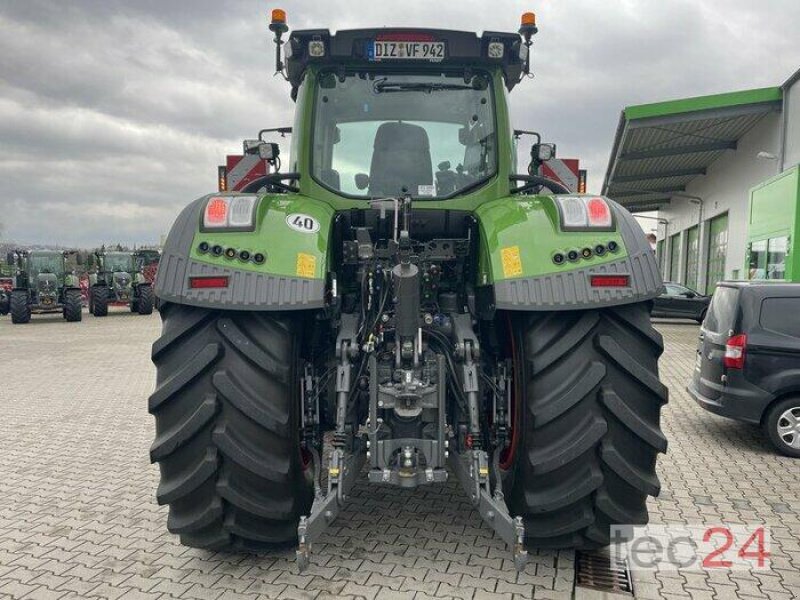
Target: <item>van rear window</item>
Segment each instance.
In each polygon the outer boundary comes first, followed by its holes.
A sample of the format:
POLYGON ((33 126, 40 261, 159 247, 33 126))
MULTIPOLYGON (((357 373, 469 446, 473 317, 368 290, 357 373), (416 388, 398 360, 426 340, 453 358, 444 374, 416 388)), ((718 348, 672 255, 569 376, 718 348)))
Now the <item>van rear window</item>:
POLYGON ((707 330, 717 333, 725 333, 734 329, 738 307, 738 302, 739 290, 736 288, 718 286, 714 292, 706 318, 703 325, 707 330))
POLYGON ((787 335, 800 338, 800 297, 784 297, 780 298, 768 298, 762 301, 761 308, 760 323, 763 328, 768 330, 787 335))

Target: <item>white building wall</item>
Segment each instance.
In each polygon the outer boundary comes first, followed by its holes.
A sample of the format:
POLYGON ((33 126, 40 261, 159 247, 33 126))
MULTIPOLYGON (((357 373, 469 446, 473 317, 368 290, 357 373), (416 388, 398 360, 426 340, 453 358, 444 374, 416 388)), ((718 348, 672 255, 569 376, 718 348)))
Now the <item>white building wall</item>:
MULTIPOLYGON (((767 115, 739 140, 736 150, 726 152, 709 167, 705 176, 699 176, 687 186, 685 193, 703 198, 702 215, 700 220, 700 206, 692 200, 680 197, 673 197, 671 205, 659 212, 659 217, 667 219, 670 223, 659 226, 659 239, 686 230, 702 221, 700 239, 699 290, 705 289, 708 259, 708 220, 728 211, 728 242, 725 278, 743 277, 744 269, 750 188, 779 172, 779 161, 755 158, 759 151, 763 151, 778 155, 782 120, 781 113, 775 112, 767 115)), ((685 251, 685 235, 681 234, 681 241, 679 281, 684 283, 686 262, 685 251)), ((670 255, 665 256, 665 278, 670 274, 670 255)))
POLYGON ((800 77, 792 85, 784 90, 784 106, 786 122, 786 126, 784 144, 783 166, 784 170, 792 167, 800 162, 800 77))

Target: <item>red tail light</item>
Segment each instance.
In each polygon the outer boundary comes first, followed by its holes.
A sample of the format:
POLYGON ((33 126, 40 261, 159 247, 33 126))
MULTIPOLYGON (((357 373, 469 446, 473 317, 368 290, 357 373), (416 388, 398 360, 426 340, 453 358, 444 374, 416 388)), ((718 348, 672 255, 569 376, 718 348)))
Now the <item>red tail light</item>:
POLYGON ((594 227, 610 227, 612 224, 612 219, 610 207, 602 198, 592 198, 586 202, 588 214, 589 226, 594 227))
POLYGON ((215 288, 227 288, 229 280, 227 276, 203 276, 199 277, 190 277, 190 288, 194 289, 215 288))
POLYGON ((213 197, 206 203, 204 218, 204 225, 207 227, 218 227, 227 225, 229 205, 227 199, 222 197, 213 197))
POLYGON ((726 344, 723 363, 726 368, 737 369, 742 369, 744 366, 746 350, 746 343, 747 339, 745 334, 739 334, 729 338, 726 344))
POLYGON ((590 283, 592 287, 629 287, 629 275, 590 275, 590 283))

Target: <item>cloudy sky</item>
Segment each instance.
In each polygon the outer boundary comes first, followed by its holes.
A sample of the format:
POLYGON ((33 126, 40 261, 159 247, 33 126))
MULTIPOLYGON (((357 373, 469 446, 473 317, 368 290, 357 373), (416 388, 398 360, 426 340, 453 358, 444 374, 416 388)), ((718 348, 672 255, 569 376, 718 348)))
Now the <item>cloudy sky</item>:
MULTIPOLYGON (((104 242, 153 243, 165 232, 182 206, 216 187, 216 165, 261 127, 290 125, 293 108, 286 83, 272 76, 274 54, 266 24, 270 3, 257 0, 0 0, 0 220, 3 239, 26 243, 58 243, 87 246, 104 242)), ((561 157, 579 157, 589 172, 590 191, 600 190, 620 109, 629 104, 781 84, 799 66, 800 50, 796 27, 800 20, 800 2, 793 0, 549 0, 520 2, 508 0, 405 0, 399 3, 382 0, 290 0, 277 5, 287 10, 292 28, 327 27, 333 30, 369 26, 423 26, 473 30, 515 30, 521 11, 535 10, 540 28, 534 47, 535 80, 522 83, 511 96, 515 127, 540 130, 548 140, 557 142, 561 157)))

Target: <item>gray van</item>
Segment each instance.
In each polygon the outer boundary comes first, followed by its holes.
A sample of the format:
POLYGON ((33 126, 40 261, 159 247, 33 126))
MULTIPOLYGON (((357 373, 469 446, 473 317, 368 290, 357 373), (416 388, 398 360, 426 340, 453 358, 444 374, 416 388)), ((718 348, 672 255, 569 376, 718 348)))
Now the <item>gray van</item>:
POLYGON ((792 457, 800 457, 800 284, 785 283, 727 281, 718 283, 706 316, 701 327, 693 375, 688 391, 703 408, 717 414, 742 421, 761 425, 777 451, 792 457))

